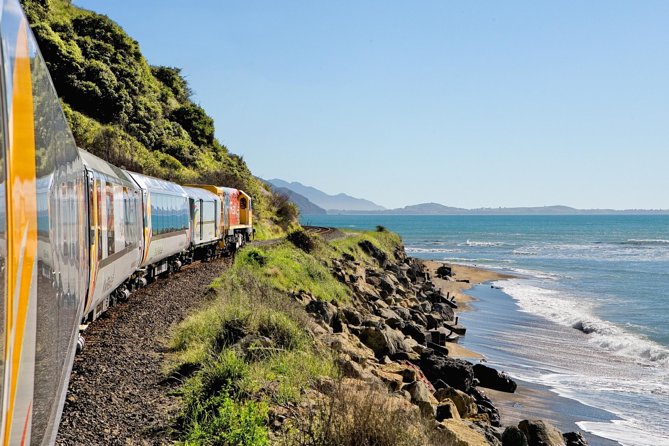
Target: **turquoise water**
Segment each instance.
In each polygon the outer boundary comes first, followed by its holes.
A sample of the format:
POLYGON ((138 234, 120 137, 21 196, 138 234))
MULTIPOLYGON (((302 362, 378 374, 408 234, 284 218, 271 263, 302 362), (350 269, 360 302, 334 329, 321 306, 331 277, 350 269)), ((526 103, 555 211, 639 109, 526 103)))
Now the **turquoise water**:
POLYGON ((303 217, 304 224, 371 230, 379 223, 400 234, 409 254, 422 258, 470 264, 515 273, 519 278, 494 283, 513 303, 511 312, 497 299, 482 299, 478 304, 482 313, 498 304, 508 325, 496 323, 494 336, 488 336, 488 346, 478 339, 489 361, 500 365, 520 379, 545 385, 560 395, 575 399, 585 404, 614 413, 618 419, 611 421, 585 420, 576 424, 583 430, 630 445, 669 445, 669 216, 348 216, 330 215, 303 217))

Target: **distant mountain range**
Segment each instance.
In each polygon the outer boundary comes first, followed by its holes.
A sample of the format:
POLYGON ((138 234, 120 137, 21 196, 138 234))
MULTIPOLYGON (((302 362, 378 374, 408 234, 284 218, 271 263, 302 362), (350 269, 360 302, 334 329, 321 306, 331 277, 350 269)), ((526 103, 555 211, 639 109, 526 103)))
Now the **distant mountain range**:
POLYGON ((287 188, 273 186, 273 188, 276 192, 284 194, 294 203, 299 207, 301 215, 320 215, 327 214, 326 210, 316 205, 309 200, 305 197, 287 188))
POLYGON ((417 204, 394 209, 387 209, 368 200, 357 198, 344 194, 330 195, 310 186, 306 186, 298 182, 288 182, 278 179, 266 180, 277 190, 286 194, 296 203, 303 215, 326 214, 361 215, 609 215, 613 214, 628 215, 636 215, 640 214, 649 215, 669 215, 669 209, 659 210, 632 209, 626 210, 600 209, 576 209, 571 207, 560 205, 536 207, 488 208, 467 209, 447 206, 435 202, 417 204))
MULTIPOLYGON (((370 212, 348 211, 341 211, 335 213, 342 214, 367 214, 390 215, 609 215, 613 214, 626 215, 640 215, 638 214, 651 215, 655 214, 662 215, 669 215, 669 210, 654 210, 634 209, 624 210, 602 209, 576 209, 571 207, 560 205, 538 207, 484 208, 469 209, 445 206, 437 203, 421 203, 423 204, 412 205, 401 208, 370 212)), ((331 214, 335 212, 327 212, 331 214)))
POLYGON ((366 199, 356 198, 342 193, 335 195, 330 195, 310 186, 306 186, 298 182, 289 182, 279 179, 265 180, 274 187, 289 189, 307 199, 312 203, 317 206, 328 211, 381 211, 386 209, 366 199))

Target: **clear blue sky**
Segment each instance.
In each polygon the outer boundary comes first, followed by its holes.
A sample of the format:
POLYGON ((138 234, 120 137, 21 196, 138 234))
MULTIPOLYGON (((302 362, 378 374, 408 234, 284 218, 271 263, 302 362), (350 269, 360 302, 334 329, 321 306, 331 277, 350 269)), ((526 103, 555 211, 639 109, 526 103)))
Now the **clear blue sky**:
POLYGON ((372 200, 389 208, 430 201, 459 207, 565 205, 583 208, 669 208, 669 1, 655 1, 415 1, 275 1, 75 0, 75 4, 110 16, 138 41, 150 64, 181 67, 195 94, 194 99, 215 118, 217 136, 232 152, 242 155, 257 176, 303 182, 329 193, 343 192, 372 200))

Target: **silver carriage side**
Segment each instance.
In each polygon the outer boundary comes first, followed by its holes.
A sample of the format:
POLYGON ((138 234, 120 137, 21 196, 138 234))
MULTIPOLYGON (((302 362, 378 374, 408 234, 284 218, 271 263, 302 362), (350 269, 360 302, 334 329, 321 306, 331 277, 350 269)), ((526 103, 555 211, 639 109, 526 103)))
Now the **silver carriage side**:
POLYGON ((17 0, 2 0, 0 7, 1 65, 0 76, 0 230, 0 335, 4 339, 0 344, 0 396, 3 408, 0 421, 0 441, 4 444, 52 444, 55 440, 73 361, 88 281, 87 220, 83 166, 43 59, 17 0))
POLYGON ((143 223, 144 251, 141 265, 141 272, 146 279, 151 280, 161 274, 179 270, 188 257, 188 250, 190 242, 190 216, 188 195, 180 185, 164 180, 132 172, 127 172, 130 176, 142 190, 143 206, 143 223))
POLYGON ((127 298, 132 290, 138 285, 136 273, 141 261, 143 251, 141 190, 131 178, 121 169, 85 151, 80 149, 80 155, 84 163, 87 187, 87 199, 89 214, 90 284, 84 313, 86 320, 94 320, 118 300, 127 298))
POLYGON ((183 188, 188 195, 189 199, 191 235, 191 244, 189 252, 189 260, 206 260, 220 255, 220 250, 218 244, 222 237, 221 224, 221 200, 216 194, 200 188, 183 186, 183 188))

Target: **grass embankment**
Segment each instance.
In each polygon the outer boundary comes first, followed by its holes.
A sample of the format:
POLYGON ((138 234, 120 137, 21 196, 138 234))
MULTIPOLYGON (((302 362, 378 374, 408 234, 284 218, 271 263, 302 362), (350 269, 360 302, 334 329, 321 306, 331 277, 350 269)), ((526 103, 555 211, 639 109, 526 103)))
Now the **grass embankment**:
MULTIPOLYGON (((344 305, 350 300, 350 290, 332 276, 328 266, 345 252, 363 260, 370 259, 357 244, 362 240, 368 240, 392 258, 394 249, 400 242, 399 236, 386 232, 361 233, 326 245, 320 238, 307 237, 306 245, 300 249, 288 241, 269 247, 250 247, 239 252, 231 268, 211 285, 213 301, 209 307, 191 316, 179 326, 171 343, 176 355, 170 373, 187 376, 183 388, 183 408, 178 423, 185 444, 243 444, 264 445, 270 442, 269 420, 274 408, 295 406, 305 398, 305 393, 321 379, 338 377, 335 356, 320 344, 312 333, 315 323, 300 304, 289 296, 293 293, 307 293, 319 300, 344 305)), ((317 430, 324 432, 325 425, 320 427, 307 425, 306 430, 312 435, 317 430)), ((306 444, 303 440, 290 441, 286 435, 281 442, 306 444)), ((308 444, 325 444, 314 441, 308 444)))

